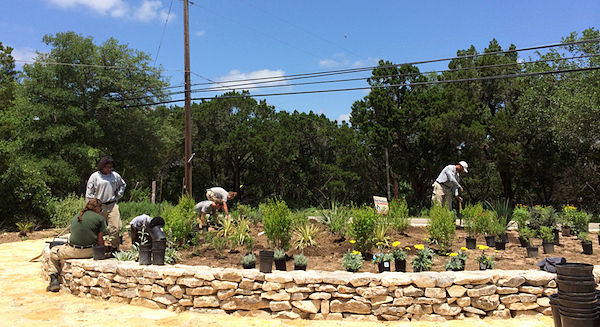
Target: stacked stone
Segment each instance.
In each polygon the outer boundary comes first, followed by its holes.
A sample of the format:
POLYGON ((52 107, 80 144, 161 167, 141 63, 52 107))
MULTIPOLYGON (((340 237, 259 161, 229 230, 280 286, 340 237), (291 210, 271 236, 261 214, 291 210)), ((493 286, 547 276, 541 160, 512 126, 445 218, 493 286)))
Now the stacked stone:
POLYGON ((468 317, 489 317, 506 318, 525 315, 551 315, 548 296, 557 292, 554 274, 541 271, 504 271, 498 270, 457 272, 389 273, 363 273, 307 271, 274 272, 270 274, 263 274, 256 270, 214 268, 202 266, 141 266, 134 262, 79 260, 69 260, 65 265, 62 274, 64 282, 61 290, 77 295, 177 311, 188 310, 209 313, 226 313, 243 316, 339 320, 343 319, 370 320, 438 320, 461 319, 468 317))

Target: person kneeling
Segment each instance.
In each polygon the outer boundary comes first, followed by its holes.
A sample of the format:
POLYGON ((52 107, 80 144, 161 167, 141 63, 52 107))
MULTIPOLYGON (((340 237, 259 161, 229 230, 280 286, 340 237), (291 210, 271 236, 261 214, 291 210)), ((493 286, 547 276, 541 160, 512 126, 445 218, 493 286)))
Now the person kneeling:
POLYGON ((59 275, 63 262, 68 259, 81 259, 93 257, 93 245, 104 245, 103 236, 107 229, 106 220, 100 214, 102 202, 97 199, 90 199, 82 211, 75 215, 71 223, 69 240, 67 244, 53 247, 50 253, 50 259, 51 263, 49 269, 50 283, 46 290, 53 292, 58 292, 60 288, 59 275))

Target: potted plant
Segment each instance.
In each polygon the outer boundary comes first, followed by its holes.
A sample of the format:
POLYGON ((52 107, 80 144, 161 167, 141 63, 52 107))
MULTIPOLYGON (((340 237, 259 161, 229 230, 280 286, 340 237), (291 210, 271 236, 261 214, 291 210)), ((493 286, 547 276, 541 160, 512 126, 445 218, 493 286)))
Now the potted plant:
POLYGON ((519 229, 519 240, 521 244, 522 247, 529 247, 531 244, 531 238, 534 236, 535 232, 531 228, 527 227, 523 227, 519 229))
POLYGON ((445 265, 445 269, 448 271, 461 271, 465 269, 465 265, 463 260, 460 258, 458 253, 453 252, 448 254, 449 258, 445 265))
POLYGON ((361 208, 357 208, 352 211, 352 221, 350 224, 350 232, 354 239, 349 242, 353 244, 354 248, 362 254, 364 260, 372 260, 372 255, 370 252, 374 244, 373 243, 375 229, 378 218, 375 208, 363 207, 361 208))
POLYGON ((497 223, 495 218, 495 214, 490 211, 483 211, 485 212, 481 215, 482 225, 484 222, 486 227, 485 231, 485 235, 486 245, 489 247, 495 247, 495 242, 496 238, 499 234, 498 230, 500 228, 497 223))
POLYGON ((391 262, 394 258, 392 254, 390 253, 380 253, 374 257, 374 262, 377 263, 379 272, 381 273, 385 271, 391 271, 391 262))
POLYGON ((353 250, 348 250, 344 255, 342 261, 342 265, 345 270, 351 272, 356 272, 361 268, 363 264, 363 260, 362 255, 359 251, 353 250))
POLYGON ((394 259, 395 269, 395 271, 400 272, 406 272, 406 262, 407 254, 400 246, 400 242, 396 241, 397 242, 393 242, 392 247, 393 245, 394 249, 392 252, 392 255, 394 259))
POLYGON ((430 248, 426 247, 422 244, 418 244, 414 246, 417 250, 416 255, 412 262, 413 271, 416 272, 427 271, 431 270, 433 262, 434 252, 430 248))
POLYGON ((587 232, 581 232, 577 235, 580 240, 582 245, 583 253, 583 254, 588 255, 594 254, 593 253, 593 246, 591 241, 587 232))
POLYGON ((524 205, 518 204, 513 211, 512 218, 513 221, 517 223, 519 234, 519 240, 522 247, 526 247, 527 246, 527 242, 522 238, 522 230, 527 227, 527 222, 529 218, 529 212, 526 206, 524 205))
POLYGON ((485 251, 490 247, 482 245, 478 245, 478 249, 482 250, 482 254, 476 259, 479 264, 480 270, 484 270, 491 269, 495 266, 495 258, 492 256, 487 255, 486 256, 485 251))
POLYGON ((477 220, 480 214, 484 211, 481 203, 478 203, 474 205, 466 205, 462 211, 464 224, 464 228, 467 234, 465 241, 466 243, 466 248, 471 249, 475 249, 476 245, 477 235, 485 231, 485 227, 483 229, 478 224, 482 221, 477 220))
POLYGON ((554 253, 554 232, 552 228, 547 226, 543 226, 541 227, 540 228, 540 236, 542 239, 543 243, 542 243, 544 251, 545 254, 549 254, 554 253))
POLYGON ((248 255, 243 256, 241 262, 244 269, 251 269, 255 268, 256 257, 255 254, 251 253, 247 254, 248 255))
POLYGON ((572 235, 572 223, 573 223, 571 218, 572 214, 573 213, 577 211, 576 207, 572 205, 564 205, 561 214, 559 218, 559 222, 561 223, 561 228, 562 236, 563 236, 567 237, 572 235))
POLYGON ((461 251, 459 252, 457 257, 462 261, 464 266, 466 267, 466 262, 468 258, 468 249, 465 247, 461 247, 460 249, 461 251))
POLYGON ((281 249, 275 249, 274 254, 274 259, 276 270, 286 271, 287 270, 286 263, 286 255, 285 250, 281 249))
POLYGON ((274 251, 270 250, 260 250, 259 255, 259 271, 263 273, 271 273, 274 257, 274 251))
POLYGON ((302 253, 300 254, 294 255, 294 269, 297 270, 306 270, 308 260, 302 253))
POLYGON ((506 242, 499 236, 506 233, 506 226, 504 222, 499 219, 496 215, 493 215, 493 219, 491 221, 489 229, 490 230, 490 234, 498 238, 494 240, 494 245, 497 250, 504 250, 506 242))
POLYGON ((139 252, 138 261, 140 265, 150 265, 151 263, 151 256, 152 244, 148 242, 149 238, 149 233, 146 232, 146 227, 144 224, 139 232, 141 244, 139 246, 139 252))

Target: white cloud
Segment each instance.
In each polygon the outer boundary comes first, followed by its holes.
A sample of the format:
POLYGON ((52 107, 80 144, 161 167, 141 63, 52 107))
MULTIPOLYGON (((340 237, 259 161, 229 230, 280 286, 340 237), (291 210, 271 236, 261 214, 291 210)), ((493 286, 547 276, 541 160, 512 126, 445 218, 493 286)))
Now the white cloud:
POLYGON ((219 88, 223 91, 227 91, 235 89, 238 90, 252 90, 258 86, 287 84, 287 82, 279 80, 286 74, 283 70, 280 69, 276 70, 264 69, 246 73, 243 73, 238 70, 232 70, 227 75, 219 77, 215 80, 220 83, 212 84, 212 87, 219 88), (257 79, 261 79, 254 81, 227 82, 225 81, 243 80, 247 80, 250 79, 252 80, 257 79))
POLYGON ((339 123, 342 123, 340 122, 345 121, 349 123, 350 119, 350 115, 349 113, 347 114, 341 114, 337 117, 336 121, 339 123))
POLYGON ((18 60, 15 64, 18 66, 22 66, 25 63, 32 62, 37 55, 35 49, 28 47, 25 47, 21 48, 17 48, 13 49, 12 53, 13 59, 18 60), (26 62, 21 62, 24 61, 26 62))
MULTIPOLYGON (((143 0, 141 5, 138 7, 133 7, 131 6, 123 0, 46 0, 51 4, 63 9, 67 9, 79 7, 84 7, 99 14, 116 18, 125 18, 143 22, 148 22, 159 19, 162 23, 167 17, 167 11, 163 7, 161 0, 143 0)), ((169 20, 175 19, 175 15, 172 12, 169 16, 169 20)))
POLYGON ((377 65, 378 60, 370 57, 366 59, 354 60, 350 60, 346 55, 342 54, 334 54, 331 58, 327 58, 319 60, 319 66, 326 68, 332 68, 351 67, 353 68, 365 66, 372 66, 377 65))
POLYGON ((195 32, 195 35, 199 37, 203 36, 207 33, 206 32, 205 30, 202 30, 195 32))

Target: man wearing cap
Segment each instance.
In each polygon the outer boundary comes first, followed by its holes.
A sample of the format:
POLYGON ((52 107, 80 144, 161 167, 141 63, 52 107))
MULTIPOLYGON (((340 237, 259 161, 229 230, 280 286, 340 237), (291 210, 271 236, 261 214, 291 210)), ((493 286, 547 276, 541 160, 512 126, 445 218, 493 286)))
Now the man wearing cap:
POLYGON ((211 201, 221 206, 225 214, 227 219, 229 219, 229 215, 227 201, 232 199, 237 196, 237 192, 228 192, 221 187, 213 187, 209 189, 208 188, 206 194, 207 200, 211 201))
POLYGON ((460 197, 458 192, 464 190, 460 184, 460 173, 464 172, 468 174, 468 164, 464 161, 460 161, 459 164, 446 166, 441 172, 433 184, 432 204, 436 203, 446 207, 450 210, 452 210, 452 196, 454 195, 459 202, 462 202, 462 198, 460 197))

